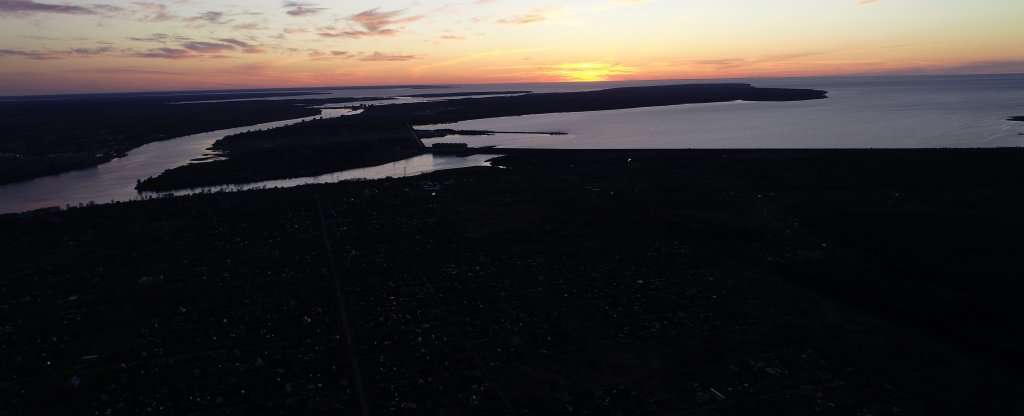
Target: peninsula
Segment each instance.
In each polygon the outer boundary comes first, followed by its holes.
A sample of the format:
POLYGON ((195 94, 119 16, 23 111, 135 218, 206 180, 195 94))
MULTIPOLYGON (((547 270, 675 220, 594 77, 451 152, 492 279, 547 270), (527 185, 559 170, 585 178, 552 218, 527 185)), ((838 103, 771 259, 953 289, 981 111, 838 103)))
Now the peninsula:
POLYGON ((124 155, 132 149, 148 143, 205 132, 318 115, 322 111, 313 106, 371 100, 382 100, 386 97, 349 98, 345 97, 321 97, 325 92, 258 92, 127 94, 81 95, 0 100, 0 121, 5 127, 0 142, 0 185, 98 165, 124 155))
MULTIPOLYGON (((212 147, 226 156, 226 160, 187 165, 169 170, 156 177, 142 180, 136 189, 143 191, 159 191, 309 176, 385 163, 406 158, 425 151, 422 143, 412 127, 487 118, 565 112, 579 112, 733 101, 802 101, 828 98, 826 90, 761 88, 746 84, 686 84, 665 86, 617 88, 593 91, 566 93, 537 93, 506 96, 467 98, 439 101, 370 106, 356 115, 304 122, 265 131, 255 131, 229 136, 215 143, 212 147)), ((435 137, 448 133, 443 131, 436 133, 428 132, 426 136, 435 137)))

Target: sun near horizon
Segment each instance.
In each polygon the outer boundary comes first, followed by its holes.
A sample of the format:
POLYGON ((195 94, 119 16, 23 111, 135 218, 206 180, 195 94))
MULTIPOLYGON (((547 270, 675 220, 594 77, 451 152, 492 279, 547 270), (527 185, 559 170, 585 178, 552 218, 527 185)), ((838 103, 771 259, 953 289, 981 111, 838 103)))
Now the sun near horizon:
POLYGON ((784 0, 769 2, 750 0, 604 0, 551 2, 543 0, 382 1, 339 4, 327 1, 231 0, 98 0, 94 2, 49 0, 0 0, 0 95, 355 85, 556 82, 802 76, 917 74, 971 74, 1024 72, 1024 51, 1017 46, 1024 33, 1018 18, 1024 14, 1024 1, 982 0, 971 2, 939 2, 919 0, 784 0))

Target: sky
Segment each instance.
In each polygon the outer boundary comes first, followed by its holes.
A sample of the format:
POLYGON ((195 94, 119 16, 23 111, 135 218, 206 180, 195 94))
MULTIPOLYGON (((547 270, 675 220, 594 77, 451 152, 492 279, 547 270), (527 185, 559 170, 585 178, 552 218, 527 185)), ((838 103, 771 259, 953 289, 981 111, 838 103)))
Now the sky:
POLYGON ((1024 0, 441 0, 320 0, 298 1, 262 0, 86 0, 0 0, 0 95, 352 85, 439 84, 856 75, 996 73, 1024 73, 1024 0))

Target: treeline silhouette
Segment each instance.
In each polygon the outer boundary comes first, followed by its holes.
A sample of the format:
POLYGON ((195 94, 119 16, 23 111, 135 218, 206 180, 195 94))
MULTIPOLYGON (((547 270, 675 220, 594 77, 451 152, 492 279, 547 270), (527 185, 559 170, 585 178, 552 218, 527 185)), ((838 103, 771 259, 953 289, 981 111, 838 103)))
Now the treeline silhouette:
POLYGON ((262 123, 317 115, 321 111, 307 106, 356 101, 352 98, 317 99, 313 92, 289 92, 261 93, 177 94, 145 95, 122 94, 66 96, 55 98, 0 101, 0 122, 3 126, 3 133, 0 137, 0 183, 9 183, 96 165, 124 155, 130 150, 147 143, 198 133, 262 123), (245 99, 308 94, 309 98, 281 100, 256 100, 178 104, 184 102, 245 99))
MULTIPOLYGON (((168 171, 154 179, 142 181, 139 190, 166 190, 317 175, 403 159, 420 150, 421 144, 412 129, 417 126, 477 119, 535 114, 608 110, 741 100, 752 101, 794 101, 826 98, 827 92, 821 90, 760 88, 747 84, 690 84, 648 87, 631 87, 572 93, 536 93, 510 96, 467 98, 427 102, 369 106, 362 113, 344 117, 313 120, 268 130, 252 131, 226 137, 212 146, 228 155, 228 160, 183 166, 168 171)), ((430 137, 439 134, 427 132, 423 137, 430 137)))

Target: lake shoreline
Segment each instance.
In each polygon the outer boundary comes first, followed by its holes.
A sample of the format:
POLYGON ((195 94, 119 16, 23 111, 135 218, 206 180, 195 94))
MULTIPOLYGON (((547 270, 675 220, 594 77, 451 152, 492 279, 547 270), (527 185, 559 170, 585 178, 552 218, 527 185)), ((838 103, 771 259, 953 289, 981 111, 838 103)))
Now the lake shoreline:
MULTIPOLYGON (((183 166, 169 170, 156 177, 142 179, 136 189, 144 191, 160 191, 311 176, 404 159, 424 149, 422 138, 412 125, 424 130, 427 125, 506 116, 606 110, 724 102, 740 100, 773 102, 827 99, 827 91, 809 89, 758 88, 751 84, 732 84, 689 84, 648 87, 627 87, 583 92, 541 93, 507 96, 465 98, 432 102, 369 106, 360 113, 345 117, 309 121, 264 131, 255 131, 228 136, 214 143, 212 148, 223 153, 227 160, 183 166)), ((453 133, 442 131, 426 132, 425 139, 453 133)), ((552 135, 565 135, 560 132, 546 132, 552 135)))

